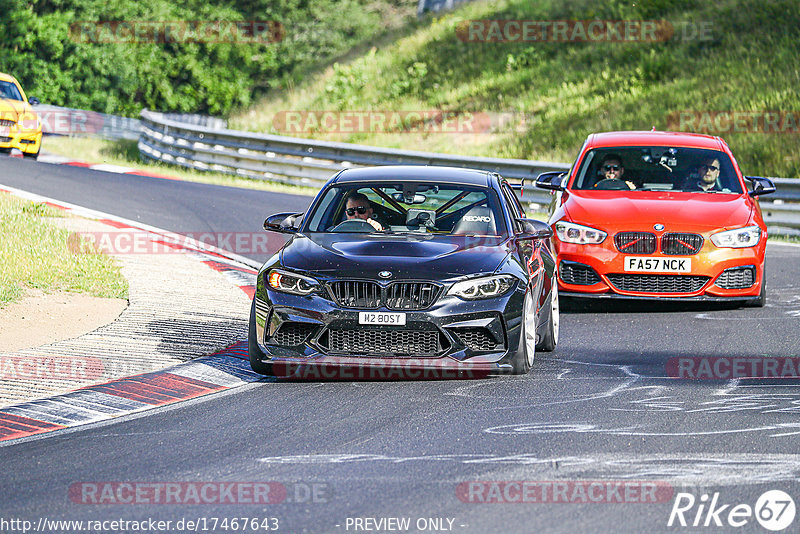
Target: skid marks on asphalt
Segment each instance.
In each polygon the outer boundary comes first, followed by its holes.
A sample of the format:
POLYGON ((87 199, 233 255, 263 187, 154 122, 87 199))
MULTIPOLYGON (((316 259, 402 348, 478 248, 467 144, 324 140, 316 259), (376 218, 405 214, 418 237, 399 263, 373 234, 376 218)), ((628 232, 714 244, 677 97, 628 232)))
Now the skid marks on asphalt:
POLYGON ((257 462, 270 465, 316 465, 349 467, 354 464, 372 463, 387 466, 398 464, 403 467, 439 463, 480 466, 503 466, 511 469, 504 476, 532 480, 657 480, 671 482, 676 489, 681 485, 732 485, 770 483, 785 481, 796 481, 800 476, 800 454, 735 454, 687 453, 647 454, 596 454, 547 457, 533 453, 508 455, 494 454, 426 454, 409 456, 374 454, 311 454, 262 457, 257 462))

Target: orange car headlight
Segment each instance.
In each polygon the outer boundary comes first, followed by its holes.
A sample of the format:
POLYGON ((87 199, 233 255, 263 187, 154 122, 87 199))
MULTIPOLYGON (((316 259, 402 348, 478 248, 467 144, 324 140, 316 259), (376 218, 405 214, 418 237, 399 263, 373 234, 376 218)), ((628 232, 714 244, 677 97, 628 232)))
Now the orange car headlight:
POLYGON ((717 247, 724 248, 743 248, 752 247, 758 244, 761 236, 761 229, 757 226, 749 226, 743 228, 725 231, 717 233, 711 236, 711 240, 717 247))
POLYGON ((558 221, 555 226, 556 235, 560 241, 568 243, 583 244, 597 244, 602 243, 607 236, 606 232, 590 227, 564 221, 558 221))

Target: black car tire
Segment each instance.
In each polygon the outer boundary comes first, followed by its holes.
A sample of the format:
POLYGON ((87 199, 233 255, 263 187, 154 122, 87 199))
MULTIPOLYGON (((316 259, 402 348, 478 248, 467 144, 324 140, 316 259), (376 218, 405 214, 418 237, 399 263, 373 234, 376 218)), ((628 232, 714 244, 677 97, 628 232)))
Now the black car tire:
POLYGON ((761 308, 765 306, 766 300, 766 284, 767 286, 766 270, 764 269, 763 275, 762 286, 760 296, 747 302, 746 307, 754 307, 761 308))
POLYGON ((530 291, 527 291, 525 297, 523 308, 521 328, 519 346, 512 360, 512 374, 519 375, 526 375, 530 370, 535 357, 536 335, 536 317, 535 300, 530 291))
POLYGON ((270 376, 274 375, 271 363, 264 363, 262 360, 266 357, 258 345, 256 335, 255 300, 251 306, 248 334, 248 354, 252 370, 257 373, 270 376))
POLYGON ((546 305, 548 312, 547 322, 544 327, 544 333, 541 338, 541 341, 536 345, 536 350, 546 352, 550 352, 554 351, 557 345, 559 337, 560 319, 560 310, 558 294, 558 288, 554 285, 547 300, 546 305))

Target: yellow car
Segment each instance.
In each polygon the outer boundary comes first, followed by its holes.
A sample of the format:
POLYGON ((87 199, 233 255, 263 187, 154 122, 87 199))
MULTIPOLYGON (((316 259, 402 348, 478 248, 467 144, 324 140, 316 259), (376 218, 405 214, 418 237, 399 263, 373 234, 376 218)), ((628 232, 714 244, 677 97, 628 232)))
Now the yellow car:
POLYGON ((25 157, 38 158, 42 139, 42 124, 32 105, 40 103, 34 96, 28 100, 22 88, 16 79, 8 74, 0 73, 0 152, 10 152, 14 149, 18 149, 25 157))

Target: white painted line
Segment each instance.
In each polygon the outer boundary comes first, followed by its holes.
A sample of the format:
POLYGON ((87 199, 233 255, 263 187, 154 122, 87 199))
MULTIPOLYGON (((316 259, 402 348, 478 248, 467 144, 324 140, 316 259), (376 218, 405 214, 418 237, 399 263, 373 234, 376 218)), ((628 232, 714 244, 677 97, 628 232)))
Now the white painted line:
POLYGON ((216 368, 199 362, 189 362, 167 370, 169 373, 218 385, 228 387, 234 387, 248 383, 239 378, 216 368))
POLYGON ((123 174, 132 172, 138 169, 109 164, 96 164, 94 165, 90 165, 88 168, 95 170, 114 173, 118 173, 123 174))
POLYGON ((170 231, 107 213, 36 194, 9 186, 0 184, 0 189, 6 190, 19 197, 36 202, 47 202, 61 206, 72 211, 80 216, 96 220, 103 219, 112 220, 119 223, 156 234, 168 241, 176 242, 188 248, 193 248, 199 251, 218 254, 228 259, 257 270, 261 267, 261 263, 230 251, 218 248, 170 231))

